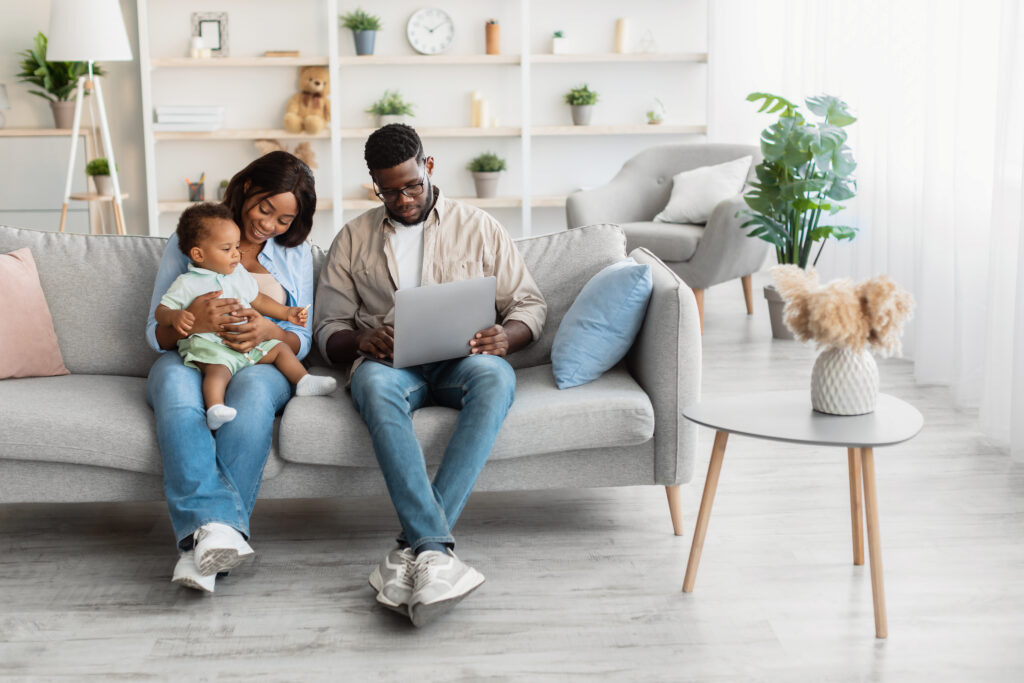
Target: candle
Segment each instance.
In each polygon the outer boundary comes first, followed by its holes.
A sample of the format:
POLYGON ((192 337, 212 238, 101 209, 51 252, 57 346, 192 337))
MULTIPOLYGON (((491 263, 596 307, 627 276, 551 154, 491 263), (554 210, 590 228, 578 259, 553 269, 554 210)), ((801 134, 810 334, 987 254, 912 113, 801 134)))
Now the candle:
POLYGON ((619 18, 616 23, 615 36, 615 52, 618 53, 623 54, 628 52, 627 46, 628 28, 628 19, 624 18, 619 18))
POLYGON ((482 94, 478 91, 474 91, 471 95, 470 126, 473 127, 480 127, 481 123, 480 112, 480 108, 482 101, 482 94))

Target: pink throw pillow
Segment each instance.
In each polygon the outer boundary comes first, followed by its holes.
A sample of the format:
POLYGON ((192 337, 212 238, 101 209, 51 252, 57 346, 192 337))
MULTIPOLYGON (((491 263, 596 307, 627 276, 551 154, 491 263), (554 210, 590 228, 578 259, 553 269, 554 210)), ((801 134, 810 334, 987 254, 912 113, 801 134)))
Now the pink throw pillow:
POLYGON ((41 287, 36 266, 30 250, 23 248, 6 254, 0 254, 0 379, 25 377, 65 375, 69 373, 63 362, 50 312, 41 287))

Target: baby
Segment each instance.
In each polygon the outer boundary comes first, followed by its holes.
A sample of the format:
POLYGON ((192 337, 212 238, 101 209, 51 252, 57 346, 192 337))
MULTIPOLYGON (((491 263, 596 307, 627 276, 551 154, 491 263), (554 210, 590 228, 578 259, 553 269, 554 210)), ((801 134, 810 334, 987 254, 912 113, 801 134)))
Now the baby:
POLYGON ((256 280, 240 263, 239 244, 240 232, 228 208, 219 204, 206 203, 189 207, 180 217, 176 232, 181 250, 190 260, 188 271, 177 278, 164 295, 155 312, 157 323, 167 325, 187 336, 176 343, 186 365, 197 368, 203 374, 202 387, 208 427, 215 430, 234 419, 238 411, 224 404, 226 387, 234 373, 252 364, 273 363, 296 388, 297 396, 316 396, 330 394, 338 387, 335 378, 309 374, 288 345, 275 340, 264 341, 245 353, 230 348, 213 332, 191 334, 195 318, 186 309, 196 297, 209 292, 221 290, 223 298, 238 298, 241 307, 251 307, 262 315, 304 326, 308 318, 308 308, 286 306, 259 292, 256 280))

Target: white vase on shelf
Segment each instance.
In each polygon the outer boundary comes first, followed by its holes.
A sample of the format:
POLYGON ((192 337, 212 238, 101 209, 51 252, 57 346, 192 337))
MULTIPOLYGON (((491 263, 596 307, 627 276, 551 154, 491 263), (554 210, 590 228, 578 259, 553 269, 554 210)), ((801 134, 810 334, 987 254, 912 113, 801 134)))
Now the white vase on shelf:
POLYGON ((877 364, 873 356, 866 348, 859 351, 836 347, 829 347, 820 353, 813 367, 811 383, 811 400, 813 409, 818 412, 836 415, 859 415, 874 412, 879 389, 879 376, 877 364))

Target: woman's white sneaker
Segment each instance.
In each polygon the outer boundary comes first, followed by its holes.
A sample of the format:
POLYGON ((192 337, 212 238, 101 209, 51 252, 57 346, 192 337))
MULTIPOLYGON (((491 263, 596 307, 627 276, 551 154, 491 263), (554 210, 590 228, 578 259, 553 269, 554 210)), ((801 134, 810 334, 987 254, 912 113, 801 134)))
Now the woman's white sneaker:
POLYGON ((195 564, 202 575, 209 576, 230 570, 255 553, 239 532, 233 528, 224 524, 213 522, 204 525, 195 532, 194 537, 195 564))
POLYGON ((205 576, 201 574, 195 562, 194 550, 182 551, 173 571, 172 579, 173 583, 204 592, 213 593, 215 589, 216 574, 205 576))

